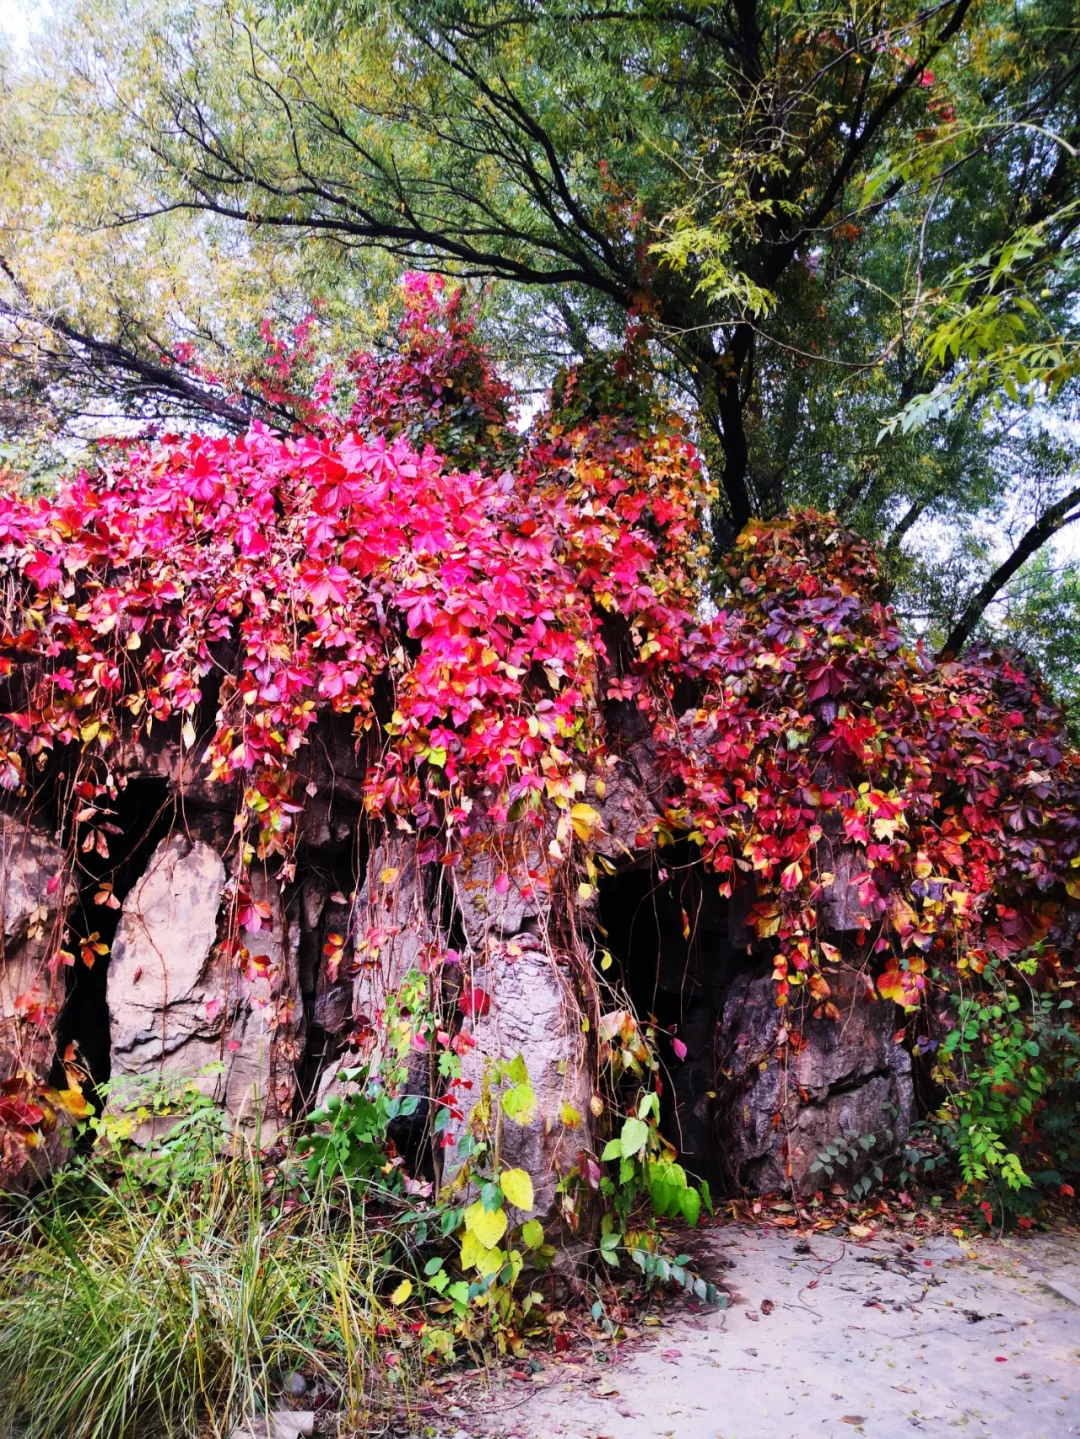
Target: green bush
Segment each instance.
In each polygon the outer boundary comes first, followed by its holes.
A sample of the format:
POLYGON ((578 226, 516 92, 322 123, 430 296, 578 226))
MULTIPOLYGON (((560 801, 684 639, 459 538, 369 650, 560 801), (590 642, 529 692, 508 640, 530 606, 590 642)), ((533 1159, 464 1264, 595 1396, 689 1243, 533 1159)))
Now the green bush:
POLYGON ((224 1155, 208 1175, 192 1183, 190 1170, 168 1169, 165 1184, 155 1185, 123 1165, 115 1172, 91 1163, 40 1197, 13 1207, 0 1232, 0 1436, 33 1439, 153 1439, 230 1433, 237 1420, 277 1406, 285 1376, 301 1370, 330 1390, 343 1422, 357 1427, 398 1399, 407 1380, 409 1350, 388 1359, 386 1334, 397 1329, 384 1295, 397 1284, 392 1233, 371 1226, 343 1189, 277 1201, 254 1157, 224 1155))
POLYGON ((912 1178, 933 1170, 937 1179, 955 1169, 965 1196, 979 1200, 988 1219, 1034 1213, 1046 1193, 1073 1191, 1068 1182, 1080 1173, 1076 1118, 1080 1093, 1080 1035, 1074 1015, 1071 985, 1044 992, 1033 987, 1042 951, 1037 947, 1013 964, 990 957, 979 977, 979 987, 953 994, 949 1028, 937 1052, 933 1075, 944 1101, 915 1134, 908 1157, 912 1178))

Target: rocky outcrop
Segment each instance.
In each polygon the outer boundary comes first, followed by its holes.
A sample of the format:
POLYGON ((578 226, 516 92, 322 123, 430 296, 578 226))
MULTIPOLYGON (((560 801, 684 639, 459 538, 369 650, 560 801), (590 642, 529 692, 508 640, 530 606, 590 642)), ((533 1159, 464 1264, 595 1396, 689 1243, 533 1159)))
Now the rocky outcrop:
POLYGON ((291 1070, 298 1053, 296 1038, 303 1011, 298 996, 297 947, 285 919, 280 892, 272 879, 255 875, 255 899, 268 910, 268 921, 256 932, 241 932, 250 957, 245 972, 218 953, 219 913, 226 896, 227 873, 220 855, 204 842, 175 833, 158 846, 144 875, 126 898, 112 950, 108 981, 112 1061, 109 1108, 122 1111, 154 1086, 188 1080, 220 1102, 232 1123, 274 1131, 289 1114, 293 1090, 291 1070))
MULTIPOLYGON (((190 748, 173 738, 121 747, 116 770, 122 813, 101 866, 76 865, 82 890, 63 894, 64 854, 42 827, 6 817, 0 834, 4 947, 0 975, 0 1078, 27 1069, 40 1078, 53 1066, 58 1014, 84 1002, 82 971, 44 962, 99 926, 112 949, 93 972, 110 1076, 109 1103, 115 1113, 161 1089, 193 1083, 247 1133, 260 1118, 264 1142, 304 1107, 335 1091, 342 1065, 383 1065, 386 1011, 411 975, 421 1007, 433 1002, 444 1036, 459 1030, 461 1077, 441 1165, 450 1180, 462 1163, 456 1147, 494 1072, 521 1058, 536 1105, 523 1126, 504 1116, 497 1126, 500 1161, 532 1174, 536 1214, 547 1223, 567 1217, 558 1183, 575 1166, 587 1173, 604 1140, 596 1131, 597 1033, 585 1020, 599 1014, 589 932, 599 935, 608 979, 620 977, 640 1015, 655 1014, 664 1078, 662 1123, 690 1173, 760 1189, 812 1185, 810 1166, 827 1143, 853 1135, 902 1136, 911 1117, 912 1091, 907 1055, 891 1040, 892 1006, 871 1002, 851 975, 834 995, 841 1020, 809 1019, 789 1035, 770 980, 748 977, 764 956, 747 918, 756 891, 744 878, 730 900, 688 844, 659 856, 650 847, 664 789, 648 746, 631 727, 621 754, 562 816, 558 834, 527 821, 475 829, 452 864, 437 864, 408 829, 364 830, 360 807, 362 772, 347 727, 321 727, 307 757, 307 799, 289 884, 255 864, 246 927, 236 930, 234 796, 214 789, 190 748), (605 860, 581 893, 559 865, 575 833, 587 834, 605 860), (120 911, 103 907, 96 875, 117 876, 120 911)), ((413 1034, 404 1050, 406 1088, 423 1101, 391 1134, 409 1165, 425 1165, 432 1108, 448 1098, 429 1053, 427 1031, 413 1034)), ((858 857, 838 848, 834 879, 822 902, 822 926, 856 944, 867 917, 858 897, 858 857)))
POLYGON ((743 975, 735 980, 725 1004, 719 1040, 719 1059, 724 1084, 722 1138, 732 1176, 738 1184, 759 1192, 790 1188, 802 1194, 826 1181, 810 1167, 833 1141, 867 1139, 855 1158, 836 1177, 848 1182, 864 1172, 875 1157, 891 1152, 906 1135, 912 1122, 914 1101, 910 1054, 893 1039, 898 1013, 894 1004, 876 999, 858 972, 843 970, 829 981, 840 1019, 809 1017, 800 1021, 777 1005, 772 978, 743 975))
POLYGON ((56 1097, 42 1101, 27 1087, 30 1077, 48 1074, 54 1059, 56 1018, 64 1002, 66 965, 57 962, 64 942, 64 910, 69 897, 63 876, 64 856, 51 835, 34 822, 0 815, 0 1106, 4 1111, 0 1134, 0 1172, 5 1190, 22 1193, 62 1164, 68 1151, 70 1117, 56 1097), (20 1120, 41 1114, 35 1133, 21 1127, 20 1120))
MULTIPOLYGON (((574 980, 575 964, 571 957, 549 952, 528 940, 493 943, 483 960, 473 965, 466 981, 475 1000, 463 1030, 472 1043, 460 1062, 466 1095, 479 1102, 494 1060, 508 1065, 521 1056, 536 1108, 525 1125, 499 1115, 497 1103, 491 1120, 504 1165, 526 1169, 534 1181, 534 1208, 530 1213, 549 1221, 558 1211, 556 1189, 560 1179, 575 1165, 580 1150, 592 1151, 594 1121, 590 1105, 594 1090, 593 1061, 582 1025, 582 1000, 574 980)), ((449 1179, 458 1167, 454 1143, 469 1123, 469 1104, 461 1122, 451 1127, 444 1173, 449 1179)), ((507 1083, 492 1087, 497 1096, 506 1090, 507 1083)))
POLYGON ((63 910, 67 895, 63 879, 64 855, 50 834, 31 821, 0 815, 0 926, 4 945, 0 954, 0 1081, 17 1072, 46 1073, 52 1060, 53 1023, 64 997, 64 967, 46 962, 63 948, 63 910))

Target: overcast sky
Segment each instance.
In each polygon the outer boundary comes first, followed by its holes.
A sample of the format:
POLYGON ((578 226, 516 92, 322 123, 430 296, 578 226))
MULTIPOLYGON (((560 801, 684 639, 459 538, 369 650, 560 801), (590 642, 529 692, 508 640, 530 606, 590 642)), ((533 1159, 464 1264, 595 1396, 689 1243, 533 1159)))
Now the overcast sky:
POLYGON ((46 0, 0 0, 0 26, 15 43, 16 47, 23 48, 31 31, 36 28, 41 19, 49 13, 50 7, 46 0))

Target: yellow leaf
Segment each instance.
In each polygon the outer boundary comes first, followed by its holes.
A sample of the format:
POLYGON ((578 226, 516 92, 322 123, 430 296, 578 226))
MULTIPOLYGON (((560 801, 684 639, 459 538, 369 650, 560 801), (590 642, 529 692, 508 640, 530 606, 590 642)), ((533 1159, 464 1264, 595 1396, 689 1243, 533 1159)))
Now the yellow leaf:
POLYGON ((408 1279, 403 1279, 390 1296, 390 1302, 396 1306, 400 1306, 406 1302, 412 1292, 412 1282, 408 1279))
POLYGON ((495 1247, 505 1234, 508 1224, 506 1213, 501 1207, 495 1210, 486 1209, 481 1201, 476 1201, 465 1209, 463 1218, 467 1232, 472 1233, 480 1245, 487 1249, 495 1247))
POLYGON ((461 1244, 460 1263, 463 1270, 475 1269, 485 1277, 498 1271, 505 1259, 505 1253, 497 1247, 485 1247, 473 1232, 467 1231, 461 1244))
POLYGON ((532 1181, 528 1173, 522 1169, 515 1168, 504 1171, 500 1176, 500 1185, 507 1202, 518 1209, 527 1210, 533 1208, 534 1194, 532 1181))
POLYGON ((56 1091, 55 1098, 57 1105, 70 1115, 77 1118, 84 1118, 91 1112, 86 1099, 80 1090, 73 1088, 56 1091))
POLYGON ((570 811, 571 823, 576 837, 583 842, 588 842, 601 824, 601 816, 591 805, 581 802, 573 806, 570 811))
POLYGON ((572 1105, 568 1103, 564 1103, 561 1107, 560 1114, 560 1118, 563 1125, 569 1128, 576 1128, 580 1126, 582 1117, 579 1111, 572 1105))
POLYGON ((462 1269, 467 1270, 476 1266, 483 1251, 483 1247, 472 1232, 467 1230, 464 1235, 460 1249, 459 1261, 462 1269))
POLYGON ((380 874, 380 882, 385 885, 389 885, 395 882, 399 875, 399 869, 395 867, 387 867, 382 870, 380 874))
POLYGON ((475 1267, 481 1276, 487 1278, 497 1273, 506 1262, 507 1256, 504 1250, 498 1247, 489 1249, 481 1249, 475 1267))

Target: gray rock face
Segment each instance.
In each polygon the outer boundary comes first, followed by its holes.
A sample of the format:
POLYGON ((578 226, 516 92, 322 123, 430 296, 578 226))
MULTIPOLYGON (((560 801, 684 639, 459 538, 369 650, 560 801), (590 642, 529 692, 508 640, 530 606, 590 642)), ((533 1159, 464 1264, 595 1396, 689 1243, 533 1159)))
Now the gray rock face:
MULTIPOLYGON (((367 1041, 361 1057, 377 1071, 386 1052, 387 1036, 380 1021, 409 974, 423 971, 437 946, 434 918, 438 908, 432 870, 416 863, 414 837, 398 832, 384 835, 369 856, 364 883, 351 909, 335 911, 342 917, 336 931, 350 938, 338 981, 331 981, 323 967, 314 985, 316 1014, 321 1016, 327 1034, 352 1031, 367 1041), (350 984, 345 978, 348 964, 355 973, 350 984)), ((407 1093, 427 1095, 429 1087, 427 1056, 415 1051, 408 1056, 407 1093)), ((320 1103, 333 1094, 349 1092, 339 1083, 340 1065, 331 1063, 323 1070, 316 1094, 320 1103)), ((423 1104, 406 1128, 419 1130, 427 1120, 423 1104)))
POLYGON ((727 1082, 726 1123, 720 1137, 736 1180, 760 1193, 789 1188, 801 1194, 828 1182, 827 1176, 809 1170, 829 1142, 872 1134, 876 1142, 837 1176, 847 1181, 866 1171, 875 1158, 892 1152, 910 1129, 914 1102, 910 1055, 891 1038, 896 1025, 895 1005, 868 997, 861 979, 848 970, 830 979, 840 1020, 809 1019, 781 1045, 781 1027, 795 1023, 791 1015, 777 1007, 772 979, 737 978, 725 1003, 720 1040, 720 1062, 727 1082))
POLYGON ((115 1110, 144 1091, 151 1081, 189 1080, 221 1102, 232 1122, 252 1126, 261 1117, 264 1133, 274 1131, 291 1098, 291 1086, 283 1086, 279 1050, 295 1030, 289 1007, 295 993, 295 945, 290 945, 276 888, 271 880, 255 876, 255 897, 270 903, 271 923, 257 934, 242 936, 251 954, 263 956, 271 975, 248 979, 217 953, 218 919, 227 877, 220 855, 206 844, 175 833, 156 849, 146 871, 126 899, 112 950, 108 984, 113 1071, 108 1108, 115 1110))
POLYGON ((24 1069, 38 1075, 48 1068, 53 1042, 50 1022, 63 1000, 63 974, 51 974, 46 966, 49 955, 62 946, 64 891, 55 881, 63 868, 63 852, 48 834, 28 821, 2 816, 0 820, 0 929, 3 933, 0 954, 0 1081, 24 1069), (27 1000, 35 1001, 44 1025, 27 1022, 27 1000))
POLYGON ((473 848, 451 872, 454 897, 467 941, 473 949, 482 950, 489 939, 498 941, 532 929, 539 920, 544 908, 543 899, 528 880, 529 871, 536 873, 546 868, 546 863, 536 846, 523 841, 519 851, 508 856, 497 854, 486 848, 473 848))
MULTIPOLYGON (((512 1061, 522 1055, 536 1099, 536 1115, 525 1127, 504 1117, 501 1123, 501 1159, 506 1166, 524 1168, 533 1178, 535 1204, 531 1213, 546 1221, 555 1214, 557 1181, 574 1165, 579 1150, 594 1148, 590 1102, 593 1091, 591 1058, 581 1022, 581 1010, 572 979, 571 963, 541 949, 510 943, 493 946, 484 963, 476 966, 471 977, 472 986, 490 996, 488 1011, 464 1023, 476 1045, 462 1058, 462 1078, 473 1086, 465 1092, 475 1100, 480 1094, 485 1072, 492 1060, 512 1061), (577 1123, 564 1123, 564 1105, 577 1115, 577 1123)), ((447 1174, 454 1172, 454 1150, 448 1148, 447 1174)), ((450 1133, 456 1139, 463 1125, 450 1133)))
MULTIPOLYGON (((28 821, 0 815, 0 1075, 0 1082, 21 1073, 39 1077, 47 1074, 54 1054, 53 1027, 64 997, 64 968, 49 970, 47 959, 62 946, 67 885, 56 881, 63 871, 64 855, 51 836, 28 821)), ((68 1121, 60 1112, 57 1127, 45 1133, 37 1147, 27 1147, 8 1132, 0 1136, 0 1172, 5 1191, 22 1193, 62 1164, 67 1153, 68 1121)))
POLYGON ((599 811, 602 826, 599 848, 614 860, 637 859, 653 847, 652 827, 663 811, 663 783, 657 775, 655 759, 650 746, 640 742, 628 745, 617 763, 609 769, 605 782, 605 793, 602 798, 591 792, 589 800, 599 811))
POLYGON ((856 876, 866 868, 865 853, 834 843, 829 848, 826 861, 831 863, 831 871, 834 875, 833 883, 826 888, 821 906, 821 918, 826 929, 835 934, 852 933, 869 926, 875 917, 873 910, 860 903, 859 886, 855 881, 856 876))

